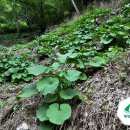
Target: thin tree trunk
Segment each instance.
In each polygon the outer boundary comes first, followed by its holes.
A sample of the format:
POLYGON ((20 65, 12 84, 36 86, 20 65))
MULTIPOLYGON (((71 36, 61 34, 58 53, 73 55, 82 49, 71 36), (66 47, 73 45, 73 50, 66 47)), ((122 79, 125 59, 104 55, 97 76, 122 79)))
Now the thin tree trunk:
POLYGON ((82 10, 83 8, 84 7, 83 0, 81 0, 82 10))
POLYGON ((18 12, 16 8, 16 1, 14 0, 13 2, 14 14, 14 20, 16 25, 17 33, 18 37, 20 37, 20 33, 19 22, 19 16, 18 12))
POLYGON ((20 33, 19 24, 18 19, 16 23, 17 33, 18 37, 20 37, 20 33))
POLYGON ((29 19, 25 11, 24 14, 25 12, 24 17, 25 21, 29 27, 30 30, 32 30, 32 28, 33 28, 29 19))
POLYGON ((41 0, 40 3, 39 8, 40 6, 40 9, 39 13, 41 18, 40 23, 40 28, 42 32, 45 32, 46 28, 45 16, 44 11, 44 1, 41 0))
POLYGON ((80 12, 74 0, 71 0, 72 3, 75 9, 77 14, 80 15, 80 12))

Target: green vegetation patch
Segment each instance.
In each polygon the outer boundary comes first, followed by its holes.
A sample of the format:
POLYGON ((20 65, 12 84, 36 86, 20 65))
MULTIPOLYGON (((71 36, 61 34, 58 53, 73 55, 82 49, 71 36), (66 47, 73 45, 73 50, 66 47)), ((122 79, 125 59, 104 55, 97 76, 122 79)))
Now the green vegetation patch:
POLYGON ((9 82, 18 83, 23 81, 28 82, 32 79, 32 75, 28 73, 27 69, 30 65, 31 67, 31 63, 25 60, 27 59, 23 56, 17 56, 11 55, 13 56, 5 55, 7 56, 0 57, 0 71, 1 69, 0 73, 1 71, 0 76, 0 83, 7 82, 9 82))
MULTIPOLYGON (((129 23, 130 19, 129 12, 130 8, 130 4, 124 7, 119 15, 113 14, 110 9, 106 8, 97 9, 90 12, 86 14, 74 23, 67 27, 60 28, 59 30, 49 33, 37 38, 37 40, 33 41, 33 44, 37 45, 37 52, 39 57, 43 57, 47 56, 53 59, 53 63, 49 66, 35 65, 28 65, 23 67, 26 75, 27 72, 27 78, 30 75, 37 76, 41 75, 42 78, 35 84, 27 86, 23 89, 22 93, 17 96, 20 98, 24 98, 31 97, 36 94, 42 95, 45 100, 39 108, 36 113, 36 115, 40 122, 41 122, 40 129, 44 128, 44 126, 51 130, 52 128, 48 126, 48 123, 53 125, 61 125, 67 120, 71 117, 72 109, 71 103, 72 99, 77 99, 83 101, 88 98, 82 94, 78 90, 77 92, 76 86, 86 80, 90 73, 92 73, 92 70, 96 70, 103 67, 112 59, 120 57, 123 53, 125 47, 129 46, 130 32, 130 25, 129 23)), ((20 78, 21 80, 21 75, 25 73, 20 72, 20 76, 15 76, 16 80, 20 78)), ((20 62, 20 66, 22 65, 20 62)))

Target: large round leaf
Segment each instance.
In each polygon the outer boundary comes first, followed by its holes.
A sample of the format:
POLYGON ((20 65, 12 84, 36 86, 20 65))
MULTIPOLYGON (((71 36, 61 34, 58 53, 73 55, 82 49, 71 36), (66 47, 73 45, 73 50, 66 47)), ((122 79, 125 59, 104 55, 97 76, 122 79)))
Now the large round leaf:
POLYGON ((113 40, 113 38, 109 38, 108 36, 105 36, 101 37, 101 43, 106 44, 108 44, 112 42, 113 40))
POLYGON ((93 67, 101 67, 107 63, 106 59, 104 59, 104 58, 99 56, 95 56, 92 60, 93 61, 91 61, 87 64, 93 67))
POLYGON ((65 63, 67 59, 68 55, 66 54, 64 55, 60 55, 58 58, 58 59, 60 62, 61 63, 65 63))
POLYGON ((72 59, 77 57, 78 55, 78 53, 75 53, 69 52, 68 55, 69 58, 73 58, 72 59))
POLYGON ((86 80, 87 78, 86 74, 84 73, 83 72, 80 76, 80 80, 86 80))
POLYGON ((41 121, 47 121, 48 120, 48 116, 47 118, 46 113, 48 108, 48 104, 43 104, 43 106, 42 104, 36 112, 36 117, 41 121))
POLYGON ((83 61, 80 59, 76 60, 78 61, 77 66, 79 68, 83 69, 85 67, 83 61))
POLYGON ((49 78, 45 78, 38 82, 36 86, 37 86, 38 90, 44 95, 45 95, 49 94, 54 93, 57 88, 59 84, 59 79, 58 78, 54 78, 48 77, 49 78))
POLYGON ((38 65, 34 65, 34 66, 27 68, 28 72, 33 75, 37 76, 41 74, 46 72, 47 71, 47 67, 46 66, 38 65))
POLYGON ((57 70, 60 66, 61 65, 57 62, 54 62, 51 67, 55 70, 57 70))
POLYGON ((65 63, 68 58, 72 58, 72 59, 77 57, 78 55, 78 53, 74 53, 70 52, 63 55, 60 55, 58 58, 58 59, 61 63, 65 63))
POLYGON ((37 93, 37 91, 34 85, 28 85, 27 87, 26 85, 22 91, 22 94, 21 94, 16 97, 25 98, 30 97, 37 93))
POLYGON ((68 71, 61 74, 67 79, 67 80, 73 82, 71 81, 75 81, 79 79, 80 77, 81 72, 76 70, 66 70, 68 71))
POLYGON ((50 122, 58 125, 62 125, 64 122, 65 121, 71 117, 71 106, 68 104, 60 104, 62 105, 55 103, 51 105, 50 104, 48 111, 47 109, 47 113, 46 114, 49 119, 50 122))
POLYGON ((61 98, 65 99, 65 100, 74 98, 76 96, 80 99, 82 99, 84 96, 79 92, 73 89, 67 89, 65 90, 61 90, 60 93, 61 98))
POLYGON ((46 103, 50 103, 56 101, 58 99, 58 95, 47 95, 44 100, 45 100, 46 103))

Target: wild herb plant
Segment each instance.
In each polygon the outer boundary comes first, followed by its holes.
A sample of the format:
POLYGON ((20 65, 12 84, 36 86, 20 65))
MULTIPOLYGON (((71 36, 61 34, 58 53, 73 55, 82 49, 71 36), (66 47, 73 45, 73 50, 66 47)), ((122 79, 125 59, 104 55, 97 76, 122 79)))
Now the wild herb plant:
POLYGON ((57 125, 61 125, 67 120, 71 117, 72 110, 70 102, 73 98, 77 98, 81 100, 85 100, 85 96, 82 95, 76 88, 77 84, 82 82, 87 79, 88 74, 86 73, 88 69, 93 68, 99 68, 104 66, 108 63, 109 59, 116 55, 117 53, 119 54, 124 51, 122 47, 127 46, 130 42, 130 27, 128 14, 130 7, 130 5, 128 5, 123 8, 121 13, 117 16, 112 13, 110 9, 102 8, 104 9, 98 9, 89 13, 83 17, 75 23, 75 29, 71 27, 71 34, 65 34, 64 31, 66 32, 70 29, 65 29, 63 32, 64 35, 56 32, 50 33, 41 37, 37 39, 36 43, 39 45, 37 51, 40 56, 44 56, 46 55, 51 58, 55 57, 53 61, 52 65, 48 66, 36 65, 28 68, 28 73, 35 76, 42 75, 43 77, 40 81, 33 85, 26 86, 23 91, 18 97, 23 98, 31 97, 35 94, 39 94, 44 97, 44 101, 36 112, 37 117, 41 123, 40 128, 46 128, 51 129, 49 123, 57 125), (56 57, 56 53, 58 53, 57 57, 56 57))
POLYGON ((28 82, 32 79, 32 75, 29 74, 27 70, 28 67, 31 66, 31 63, 26 61, 26 58, 23 56, 5 55, 7 56, 0 57, 0 73, 1 71, 0 76, 0 83, 7 82, 19 83, 19 82, 23 81, 28 82))

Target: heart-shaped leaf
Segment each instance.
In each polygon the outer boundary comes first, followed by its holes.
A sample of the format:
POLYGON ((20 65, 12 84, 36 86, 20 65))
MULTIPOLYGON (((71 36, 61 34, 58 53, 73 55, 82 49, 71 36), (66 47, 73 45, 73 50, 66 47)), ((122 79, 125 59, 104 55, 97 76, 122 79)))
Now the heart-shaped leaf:
POLYGON ((61 90, 60 93, 61 98, 66 99, 64 100, 75 98, 73 97, 78 96, 79 99, 82 99, 83 95, 79 92, 73 89, 68 89, 64 90, 61 90))
POLYGON ((89 40, 92 39, 92 34, 88 34, 83 37, 85 40, 89 40))
POLYGON ((82 60, 80 59, 78 59, 77 67, 83 69, 84 68, 84 64, 82 60))
POLYGON ((18 95, 18 97, 23 98, 27 98, 32 96, 37 93, 37 90, 34 85, 28 85, 27 87, 26 85, 22 91, 22 94, 18 95))
POLYGON ((28 72, 33 75, 36 76, 40 75, 41 74, 46 72, 48 67, 40 65, 34 65, 34 66, 27 68, 28 72))
POLYGON ((66 54, 64 55, 60 55, 58 58, 58 59, 61 63, 65 63, 67 59, 68 55, 66 54))
POLYGON ((81 72, 76 70, 67 70, 67 72, 64 72, 60 74, 60 76, 64 76, 67 80, 73 82, 71 81, 75 81, 79 79, 81 72))
POLYGON ((58 125, 62 125, 64 122, 65 121, 71 117, 71 106, 68 104, 61 104, 55 103, 51 105, 50 104, 48 111, 47 109, 47 113, 46 114, 49 119, 50 122, 55 124, 58 125))
POLYGON ((49 107, 48 108, 48 104, 43 104, 43 106, 42 104, 36 112, 36 117, 41 121, 47 121, 48 120, 48 116, 47 118, 46 113, 49 107))
POLYGON ((46 99, 44 99, 46 103, 50 103, 56 101, 58 99, 58 95, 46 95, 48 96, 44 98, 46 99))
POLYGON ((102 37, 101 39, 101 43, 106 44, 108 44, 112 42, 113 40, 113 38, 106 37, 102 37))
POLYGON ((87 64, 94 67, 101 67, 107 63, 107 61, 102 57, 97 56, 93 58, 92 61, 91 61, 87 64))
POLYGON ((78 53, 68 52, 70 53, 63 54, 65 55, 60 55, 58 58, 58 59, 61 63, 65 63, 68 58, 71 58, 72 59, 77 57, 78 53))
POLYGON ((80 76, 80 80, 87 80, 87 77, 85 73, 82 73, 80 76))
POLYGON ((59 79, 58 78, 54 78, 48 77, 49 78, 45 78, 38 82, 36 85, 39 91, 44 95, 50 94, 54 93, 57 88, 59 84, 59 79))
POLYGON ((51 67, 55 70, 57 70, 60 66, 61 65, 57 62, 53 63, 51 67))
POLYGON ((78 55, 78 53, 74 53, 71 52, 67 53, 67 56, 70 58, 76 58, 78 55))

